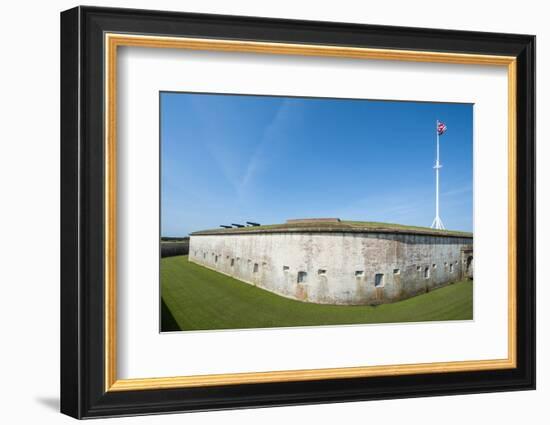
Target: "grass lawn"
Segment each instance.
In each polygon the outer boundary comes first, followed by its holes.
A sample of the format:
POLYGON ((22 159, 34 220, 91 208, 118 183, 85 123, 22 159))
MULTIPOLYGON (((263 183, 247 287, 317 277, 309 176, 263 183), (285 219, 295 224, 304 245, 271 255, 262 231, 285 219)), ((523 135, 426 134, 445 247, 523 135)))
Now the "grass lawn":
POLYGON ((310 221, 306 221, 300 222, 249 226, 237 228, 221 228, 202 230, 194 233, 203 234, 238 234, 250 232, 285 230, 298 230, 306 228, 312 228, 330 231, 389 231, 393 232, 404 231, 411 231, 422 234, 422 233, 448 235, 467 237, 472 237, 472 233, 468 232, 449 230, 442 230, 425 227, 407 225, 391 223, 356 221, 349 221, 345 220, 337 222, 310 221))
POLYGON ((187 256, 161 258, 162 311, 162 331, 187 330, 235 329, 300 326, 400 322, 411 322, 441 320, 465 320, 472 319, 473 311, 473 282, 468 280, 457 283, 399 302, 377 306, 340 306, 306 303, 285 298, 187 261, 187 256))

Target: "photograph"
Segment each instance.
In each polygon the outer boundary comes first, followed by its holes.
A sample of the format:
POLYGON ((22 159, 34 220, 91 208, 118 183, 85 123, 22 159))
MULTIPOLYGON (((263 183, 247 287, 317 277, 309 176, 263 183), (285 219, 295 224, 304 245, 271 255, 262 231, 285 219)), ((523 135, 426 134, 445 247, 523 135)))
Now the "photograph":
MULTIPOLYGON (((37 137, 39 156, 23 142, 25 152, 10 157, 44 163, 44 128, 54 122, 61 148, 47 150, 60 157, 55 169, 61 195, 51 197, 60 213, 60 261, 45 261, 60 273, 60 291, 45 291, 57 300, 35 297, 38 303, 60 312, 47 339, 59 342, 51 357, 28 365, 47 365, 36 390, 50 380, 58 388, 59 412, 77 419, 117 417, 244 409, 254 423, 266 407, 293 406, 289 419, 299 423, 299 406, 337 403, 348 411, 354 402, 369 401, 369 419, 388 421, 388 404, 408 398, 424 423, 426 403, 418 398, 438 396, 437 405, 451 398, 462 407, 442 405, 439 412, 462 411, 461 423, 489 401, 502 417, 517 422, 546 395, 534 391, 537 379, 536 238, 536 63, 536 45, 544 20, 527 7, 525 25, 518 24, 523 9, 505 11, 497 24, 459 7, 442 22, 426 19, 436 7, 395 8, 392 14, 335 5, 329 15, 294 3, 280 13, 257 16, 258 9, 223 8, 170 10, 76 6, 63 11, 50 32, 54 49, 34 49, 33 64, 60 54, 59 67, 50 67, 57 84, 39 84, 49 91, 60 86, 59 103, 60 120, 46 114, 37 137), (520 403, 502 403, 504 397, 515 397, 520 403)), ((37 173, 27 173, 30 189, 17 192, 36 202, 37 173)), ((415 423, 409 409, 392 409, 404 420, 415 423)), ((50 105, 55 96, 47 93, 35 98, 50 105)), ((34 229, 34 219, 13 229, 34 229)), ((14 84, 16 99, 21 99, 21 85, 14 84)), ((16 409, 28 412, 25 398, 16 409)), ((179 420, 178 415, 165 415, 167 422, 179 420)))
POLYGON ((474 103, 437 102, 163 91, 159 92, 160 183, 160 332, 347 325, 474 320, 473 189, 474 103))

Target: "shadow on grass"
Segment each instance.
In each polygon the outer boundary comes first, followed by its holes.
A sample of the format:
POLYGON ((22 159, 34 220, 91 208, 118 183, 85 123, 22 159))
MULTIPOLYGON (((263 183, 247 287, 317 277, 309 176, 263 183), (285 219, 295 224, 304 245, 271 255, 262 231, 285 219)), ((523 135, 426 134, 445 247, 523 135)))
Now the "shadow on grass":
POLYGON ((181 330, 177 322, 169 309, 163 300, 161 300, 161 332, 177 331, 181 330))

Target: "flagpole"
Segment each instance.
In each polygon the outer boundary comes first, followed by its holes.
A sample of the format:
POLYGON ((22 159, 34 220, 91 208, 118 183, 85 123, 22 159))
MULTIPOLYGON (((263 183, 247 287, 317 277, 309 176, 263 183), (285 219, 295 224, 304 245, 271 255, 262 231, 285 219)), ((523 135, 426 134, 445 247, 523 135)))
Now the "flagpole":
POLYGON ((436 170, 436 217, 439 221, 439 165, 439 131, 438 127, 439 123, 436 119, 436 162, 435 166, 436 170))
POLYGON ((431 227, 437 229, 445 229, 445 228, 439 216, 439 170, 441 167, 439 160, 439 122, 440 121, 436 120, 436 162, 434 167, 436 174, 436 180, 435 213, 435 217, 432 223, 431 227))

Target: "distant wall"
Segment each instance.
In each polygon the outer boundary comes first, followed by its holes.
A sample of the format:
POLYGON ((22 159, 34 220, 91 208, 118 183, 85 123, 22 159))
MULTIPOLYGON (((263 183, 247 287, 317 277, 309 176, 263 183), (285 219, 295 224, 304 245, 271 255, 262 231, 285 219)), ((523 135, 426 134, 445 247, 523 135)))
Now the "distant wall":
POLYGON ((189 240, 184 241, 176 242, 161 242, 161 258, 180 255, 187 255, 189 252, 189 240))
POLYGON ((195 235, 190 238, 189 260, 257 286, 287 297, 309 302, 332 304, 377 304, 395 301, 413 296, 461 279, 473 272, 472 238, 386 233, 304 233, 280 233, 221 235, 195 235))

